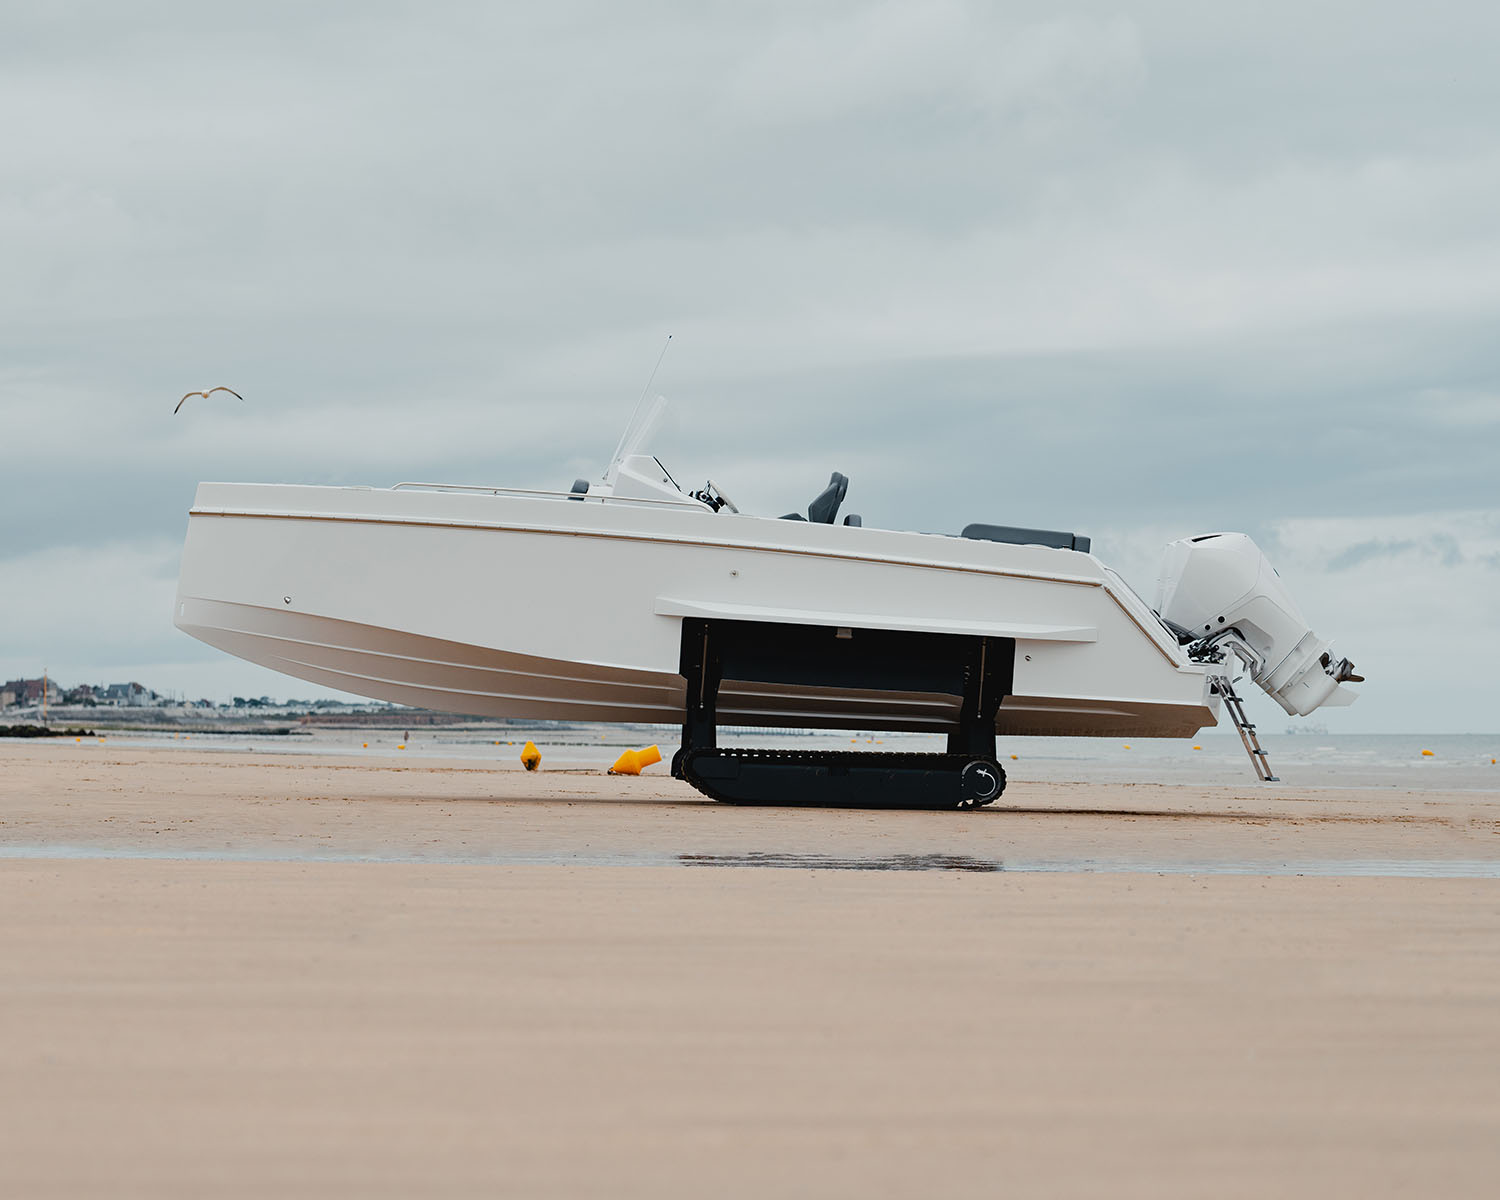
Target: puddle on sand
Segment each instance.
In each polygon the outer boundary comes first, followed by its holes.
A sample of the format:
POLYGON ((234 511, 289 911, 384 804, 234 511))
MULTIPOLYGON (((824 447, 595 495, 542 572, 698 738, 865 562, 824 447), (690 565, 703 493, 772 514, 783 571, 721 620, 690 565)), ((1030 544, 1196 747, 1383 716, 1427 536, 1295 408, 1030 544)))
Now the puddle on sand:
POLYGON ((1001 861, 947 854, 901 855, 862 858, 807 854, 754 852, 742 854, 685 854, 676 856, 682 866, 749 867, 800 869, 877 871, 933 871, 999 872, 1007 869, 1001 861))
POLYGON ((946 854, 843 856, 774 852, 669 854, 649 852, 630 854, 493 851, 467 854, 363 853, 276 847, 210 850, 194 848, 168 849, 90 845, 0 845, 0 860, 134 860, 256 863, 340 863, 497 866, 755 868, 848 871, 940 871, 973 873, 1130 874, 1168 875, 1441 878, 1500 879, 1500 859, 1322 859, 1271 861, 1227 860, 1216 861, 1091 858, 1037 860, 1017 859, 1005 860, 946 854))
POLYGON ((680 855, 677 860, 684 866, 745 867, 829 870, 918 871, 922 870, 1021 873, 1046 873, 1351 877, 1472 878, 1500 878, 1500 861, 1476 860, 1313 860, 1297 862, 1203 861, 1174 862, 1114 859, 992 860, 950 855, 903 855, 873 858, 842 858, 820 855, 754 853, 733 855, 680 855))

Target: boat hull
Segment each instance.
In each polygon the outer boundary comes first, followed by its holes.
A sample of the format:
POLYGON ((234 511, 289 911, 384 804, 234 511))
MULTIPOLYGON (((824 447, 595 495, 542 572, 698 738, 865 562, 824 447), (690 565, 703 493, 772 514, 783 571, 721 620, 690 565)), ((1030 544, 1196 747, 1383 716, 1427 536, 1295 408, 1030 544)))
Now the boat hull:
MULTIPOLYGON (((995 725, 1000 734, 1187 736, 1216 719, 1202 668, 1187 663, 1144 607, 1087 554, 909 533, 779 521, 658 506, 590 503, 499 495, 294 486, 204 484, 190 516, 174 619, 180 629, 227 652, 310 682, 393 702, 499 718, 634 722, 680 722, 686 686, 678 668, 684 617, 917 630, 1016 640, 1015 692, 1002 703, 995 725)), ((726 679, 720 694, 721 724, 945 731, 958 721, 958 696, 752 684, 726 679)))

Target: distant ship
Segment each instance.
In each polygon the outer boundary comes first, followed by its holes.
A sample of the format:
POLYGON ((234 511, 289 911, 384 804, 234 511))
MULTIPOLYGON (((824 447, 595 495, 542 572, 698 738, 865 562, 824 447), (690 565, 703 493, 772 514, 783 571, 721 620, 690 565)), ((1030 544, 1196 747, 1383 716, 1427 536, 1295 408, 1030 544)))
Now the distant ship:
POLYGON ((778 517, 743 514, 713 482, 689 494, 643 446, 657 412, 628 430, 602 479, 559 491, 417 483, 387 488, 201 483, 191 510, 173 619, 179 628, 217 648, 299 678, 376 699, 487 717, 684 724, 674 772, 720 799, 969 806, 993 800, 1004 786, 996 735, 1186 737, 1215 722, 1226 700, 1262 778, 1270 774, 1231 683, 1245 672, 1291 715, 1352 701, 1353 667, 1313 634, 1260 550, 1243 534, 1209 534, 1168 545, 1154 610, 1075 533, 974 523, 952 536, 865 527, 857 515, 837 519, 849 482, 838 472, 804 512, 778 517), (946 732, 947 754, 890 756, 717 749, 717 723, 739 725, 946 732))

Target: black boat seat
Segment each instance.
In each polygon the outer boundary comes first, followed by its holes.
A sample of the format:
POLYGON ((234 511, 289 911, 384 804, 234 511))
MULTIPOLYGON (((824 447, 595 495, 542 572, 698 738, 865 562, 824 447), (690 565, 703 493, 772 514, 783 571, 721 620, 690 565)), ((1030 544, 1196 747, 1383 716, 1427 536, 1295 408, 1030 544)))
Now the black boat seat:
POLYGON ((850 514, 845 516, 843 523, 845 526, 856 527, 862 527, 862 517, 858 514, 850 514))
POLYGON ((1091 541, 1089 537, 1068 532, 993 525, 974 522, 963 529, 961 536, 965 538, 1021 545, 1034 545, 1085 552, 1090 552, 1091 541))
POLYGON ((847 477, 836 470, 831 476, 829 485, 809 504, 806 517, 796 513, 785 514, 779 519, 794 520, 805 520, 815 523, 835 524, 838 510, 846 494, 849 482, 847 477))
POLYGON ((838 510, 844 499, 848 488, 848 477, 836 471, 831 476, 829 485, 811 503, 808 508, 808 521, 815 523, 834 524, 838 510))

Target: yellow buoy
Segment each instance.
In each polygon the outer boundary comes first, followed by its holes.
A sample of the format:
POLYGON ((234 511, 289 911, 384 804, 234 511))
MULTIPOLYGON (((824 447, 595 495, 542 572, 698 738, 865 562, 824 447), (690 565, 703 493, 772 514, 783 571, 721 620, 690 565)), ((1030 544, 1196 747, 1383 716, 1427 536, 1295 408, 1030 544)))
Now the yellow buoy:
POLYGON ((1012 761, 1018 760, 1018 755, 1013 753, 1010 757, 1012 761))
POLYGON ((1424 757, 1430 757, 1435 756, 1433 751, 1429 749, 1423 749, 1420 754, 1424 757))
POLYGON ((641 768, 640 757, 636 750, 626 750, 619 756, 608 770, 609 775, 626 775, 639 776, 641 768))
POLYGON ((368 748, 368 742, 364 742, 363 744, 362 742, 362 748, 368 748))
POLYGON ((621 754, 609 770, 608 774, 623 775, 639 775, 644 767, 660 762, 661 756, 658 746, 651 745, 639 750, 628 750, 621 754))
POLYGON ((1123 748, 1127 750, 1131 749, 1131 746, 1128 744, 1124 744, 1123 748))
POLYGON ((1201 745, 1194 745, 1192 748, 1196 751, 1201 751, 1202 748, 1201 745))
POLYGON ((528 740, 524 746, 520 758, 525 769, 529 771, 536 771, 541 761, 540 752, 532 741, 528 740))
POLYGON ((403 750, 406 748, 405 744, 397 744, 396 748, 399 750, 403 750))

